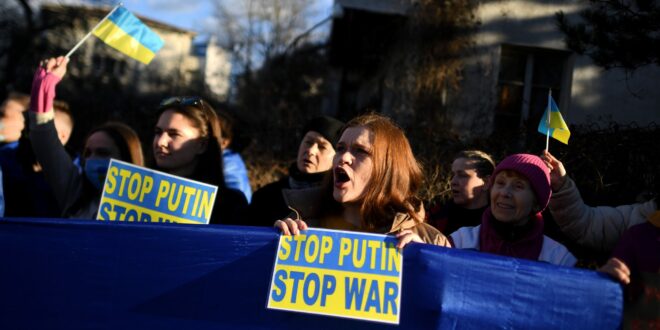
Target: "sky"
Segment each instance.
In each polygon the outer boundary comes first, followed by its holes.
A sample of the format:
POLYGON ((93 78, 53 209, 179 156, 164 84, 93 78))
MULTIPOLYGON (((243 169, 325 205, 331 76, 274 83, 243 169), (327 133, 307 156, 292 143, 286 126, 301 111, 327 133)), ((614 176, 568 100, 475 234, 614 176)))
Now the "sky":
POLYGON ((212 0, 188 0, 184 1, 176 0, 123 0, 124 7, 137 14, 182 28, 200 32, 204 29, 204 24, 209 24, 212 18, 213 10, 212 0))
MULTIPOLYGON (((213 19, 214 6, 212 0, 123 0, 124 6, 131 11, 143 16, 179 27, 201 33, 211 30, 215 27, 213 19)), ((333 0, 309 0, 317 3, 319 21, 331 14, 333 2, 333 0)), ((233 1, 243 1, 241 0, 230 0, 233 1)))
MULTIPOLYGON (((30 3, 36 10, 41 3, 70 4, 90 3, 93 2, 98 3, 115 4, 121 1, 127 9, 142 16, 178 27, 197 32, 204 36, 205 32, 213 30, 216 26, 213 19, 214 9, 213 4, 214 0, 32 0, 30 3)), ((315 13, 315 17, 311 20, 312 24, 329 16, 332 12, 333 0, 308 0, 314 3, 315 13)), ((235 2, 239 2, 244 0, 227 0, 228 3, 235 2)))

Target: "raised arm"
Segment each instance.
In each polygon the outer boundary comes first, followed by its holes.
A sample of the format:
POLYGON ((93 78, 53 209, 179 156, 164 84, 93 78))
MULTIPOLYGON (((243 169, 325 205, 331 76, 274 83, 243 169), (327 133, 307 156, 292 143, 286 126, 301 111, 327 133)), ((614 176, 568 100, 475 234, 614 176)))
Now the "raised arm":
POLYGON ((656 201, 614 207, 604 206, 591 207, 585 204, 573 180, 568 177, 562 163, 549 153, 545 151, 542 157, 551 169, 551 184, 553 192, 549 205, 549 209, 553 217, 564 233, 579 244, 602 251, 608 251, 612 250, 623 233, 627 228, 645 221, 657 209, 656 201))
POLYGON ((58 137, 54 122, 53 102, 55 98, 55 88, 66 73, 67 59, 62 57, 43 60, 35 74, 32 87, 30 110, 30 137, 36 158, 42 166, 46 179, 50 186, 61 209, 66 210, 79 196, 82 186, 82 177, 58 137))

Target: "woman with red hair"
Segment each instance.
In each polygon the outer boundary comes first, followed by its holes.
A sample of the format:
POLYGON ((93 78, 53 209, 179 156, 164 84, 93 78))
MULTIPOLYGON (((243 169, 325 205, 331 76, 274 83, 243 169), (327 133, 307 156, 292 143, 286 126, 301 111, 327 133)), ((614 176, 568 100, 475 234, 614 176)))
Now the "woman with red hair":
POLYGON ((447 238, 434 228, 424 223, 424 213, 422 203, 416 194, 422 183, 423 177, 420 166, 413 154, 409 143, 402 130, 393 124, 388 118, 373 113, 355 118, 346 125, 336 146, 336 153, 333 160, 332 177, 322 188, 304 189, 291 192, 285 196, 289 206, 295 213, 291 217, 275 222, 275 226, 281 229, 284 235, 297 234, 310 226, 326 228, 388 234, 396 234, 399 239, 399 249, 411 241, 450 246, 447 238))

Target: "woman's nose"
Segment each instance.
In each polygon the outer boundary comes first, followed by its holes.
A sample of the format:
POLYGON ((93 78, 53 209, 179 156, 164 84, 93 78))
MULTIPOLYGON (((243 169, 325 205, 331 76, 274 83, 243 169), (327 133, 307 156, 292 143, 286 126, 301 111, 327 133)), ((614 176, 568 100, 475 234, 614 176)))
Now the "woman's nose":
POLYGON ((351 164, 352 160, 352 156, 350 152, 346 151, 342 151, 344 152, 338 152, 337 154, 339 155, 340 163, 345 164, 351 164))
POLYGON ((157 139, 156 143, 158 147, 164 147, 168 145, 168 142, 169 140, 166 134, 163 133, 158 136, 157 136, 156 140, 157 139))
POLYGON ((509 185, 507 185, 502 188, 501 192, 504 196, 511 197, 512 195, 512 187, 509 185))

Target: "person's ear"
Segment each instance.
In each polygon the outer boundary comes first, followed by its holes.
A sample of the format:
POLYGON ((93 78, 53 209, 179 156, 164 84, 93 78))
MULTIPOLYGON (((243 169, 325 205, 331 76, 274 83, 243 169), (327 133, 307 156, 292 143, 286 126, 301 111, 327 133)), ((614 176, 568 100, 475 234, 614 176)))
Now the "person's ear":
POLYGON ((228 148, 229 144, 230 146, 231 140, 226 138, 222 138, 221 141, 221 147, 223 150, 227 148, 228 148))

